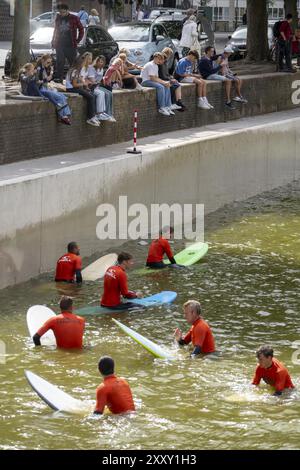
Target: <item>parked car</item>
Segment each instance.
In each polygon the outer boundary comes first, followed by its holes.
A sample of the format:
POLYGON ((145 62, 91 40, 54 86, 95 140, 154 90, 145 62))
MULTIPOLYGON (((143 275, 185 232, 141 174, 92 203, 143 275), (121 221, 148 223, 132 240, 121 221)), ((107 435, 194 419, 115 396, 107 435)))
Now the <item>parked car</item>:
MULTIPOLYGON (((247 26, 244 25, 239 27, 235 30, 231 36, 228 36, 229 41, 226 46, 231 46, 234 52, 231 56, 231 59, 240 59, 246 56, 247 52, 247 26)), ((273 43, 273 29, 270 23, 268 26, 268 35, 269 49, 271 53, 273 43)))
MULTIPOLYGON (((106 57, 107 63, 118 53, 118 45, 112 38, 108 32, 100 25, 94 26, 88 26, 85 30, 84 36, 78 48, 78 54, 80 55, 86 52, 91 52, 94 58, 99 55, 103 55, 106 57)), ((30 54, 32 62, 36 62, 43 54, 50 53, 53 59, 54 65, 55 67, 55 58, 56 60, 55 52, 52 48, 51 43, 54 30, 54 26, 49 27, 42 27, 33 33, 30 39, 30 54)), ((11 58, 11 51, 8 51, 5 62, 5 75, 10 76, 11 58)))
POLYGON ((174 20, 183 18, 187 16, 187 10, 176 9, 168 8, 155 8, 151 10, 149 17, 149 19, 153 20, 156 19, 161 16, 166 15, 173 17, 174 20))
POLYGON ((170 71, 173 71, 179 57, 178 53, 172 41, 163 25, 152 21, 146 21, 139 22, 134 22, 115 25, 108 30, 110 34, 118 44, 120 48, 125 48, 129 51, 128 60, 141 66, 145 65, 152 57, 155 52, 161 52, 166 47, 170 47, 173 51, 173 53, 169 60, 168 64, 170 71))
POLYGON ((30 31, 33 32, 40 28, 41 27, 47 26, 51 26, 53 23, 53 14, 51 10, 50 12, 46 12, 34 18, 30 19, 30 31))

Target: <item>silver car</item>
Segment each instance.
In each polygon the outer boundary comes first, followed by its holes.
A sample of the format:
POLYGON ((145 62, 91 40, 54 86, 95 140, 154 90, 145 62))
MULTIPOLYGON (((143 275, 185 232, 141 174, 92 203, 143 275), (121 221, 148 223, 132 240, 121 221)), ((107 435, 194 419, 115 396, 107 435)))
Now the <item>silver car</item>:
POLYGON ((118 44, 120 49, 124 48, 128 50, 128 60, 133 63, 142 66, 149 62, 155 52, 161 52, 166 46, 172 49, 173 53, 168 62, 169 70, 173 71, 179 57, 173 42, 163 25, 149 21, 143 21, 141 22, 137 22, 118 24, 115 25, 108 30, 109 33, 118 44))

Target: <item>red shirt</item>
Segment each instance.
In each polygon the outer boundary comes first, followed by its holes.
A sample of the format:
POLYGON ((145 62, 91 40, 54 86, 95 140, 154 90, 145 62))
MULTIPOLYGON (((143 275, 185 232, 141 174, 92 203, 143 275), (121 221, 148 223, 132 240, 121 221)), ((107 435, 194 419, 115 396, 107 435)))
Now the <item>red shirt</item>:
POLYGON ((101 412, 102 414, 106 405, 112 413, 115 414, 122 413, 130 411, 135 411, 135 408, 132 396, 131 390, 128 383, 124 379, 116 377, 115 374, 104 378, 104 383, 99 386, 96 391, 96 404, 95 411, 101 412))
POLYGON ((82 266, 82 260, 80 256, 72 253, 67 253, 61 257, 57 262, 55 280, 58 281, 74 281, 76 271, 81 270, 82 266))
POLYGON ((294 388, 294 387, 287 369, 281 362, 274 358, 272 358, 272 367, 265 369, 258 364, 253 379, 252 384, 259 385, 262 378, 266 383, 275 387, 276 391, 281 391, 287 388, 294 388))
POLYGON ((211 353, 215 351, 214 337, 210 328, 208 324, 201 318, 198 318, 193 324, 191 328, 184 338, 184 342, 188 344, 192 341, 193 346, 201 346, 201 353, 211 353))
POLYGON ((108 268, 104 276, 104 290, 103 295, 101 301, 101 305, 109 307, 113 307, 119 305, 121 302, 121 295, 126 298, 136 298, 137 296, 135 292, 128 290, 127 280, 127 276, 124 268, 117 265, 115 265, 108 268))
POLYGON ((85 321, 83 318, 76 315, 70 312, 62 312, 61 314, 53 317, 48 320, 37 332, 38 336, 42 336, 50 329, 52 330, 55 336, 58 347, 67 349, 78 348, 82 348, 83 344, 83 337, 85 321))
MULTIPOLYGON (((285 37, 287 41, 292 37, 293 33, 292 27, 291 26, 289 22, 285 20, 284 22, 283 20, 280 26, 279 31, 280 33, 284 33, 285 37)), ((282 39, 283 41, 282 35, 280 35, 280 39, 282 39)))
POLYGON ((158 238, 160 239, 154 240, 153 240, 149 248, 147 262, 151 263, 160 262, 163 260, 163 259, 165 253, 169 259, 173 258, 173 254, 170 245, 168 241, 162 237, 158 238))

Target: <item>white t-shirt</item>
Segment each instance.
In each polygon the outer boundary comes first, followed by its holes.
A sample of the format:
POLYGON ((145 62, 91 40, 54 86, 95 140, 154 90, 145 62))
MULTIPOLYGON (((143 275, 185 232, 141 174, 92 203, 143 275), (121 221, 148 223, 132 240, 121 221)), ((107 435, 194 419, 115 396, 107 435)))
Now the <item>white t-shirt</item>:
POLYGON ((88 71, 88 78, 92 78, 94 79, 96 83, 100 83, 102 81, 104 73, 104 69, 97 69, 93 66, 89 66, 88 71))
POLYGON ((89 18, 89 25, 96 25, 100 24, 100 20, 99 16, 94 16, 90 15, 89 18))
POLYGON ((143 20, 144 16, 144 12, 141 10, 139 10, 137 14, 137 21, 139 21, 143 20))
POLYGON ((151 80, 150 76, 153 76, 158 77, 158 65, 153 62, 155 61, 153 61, 146 63, 141 72, 142 81, 151 80))
POLYGON ((77 70, 71 70, 67 73, 66 80, 66 89, 72 89, 73 87, 72 81, 79 78, 79 74, 77 70))

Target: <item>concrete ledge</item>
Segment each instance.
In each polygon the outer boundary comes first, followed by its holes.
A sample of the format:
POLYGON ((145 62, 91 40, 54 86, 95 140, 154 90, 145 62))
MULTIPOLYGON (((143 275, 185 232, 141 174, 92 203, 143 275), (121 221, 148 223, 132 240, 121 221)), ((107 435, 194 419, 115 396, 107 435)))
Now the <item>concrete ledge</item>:
MULTIPOLYGON (((114 245, 110 240, 105 242, 98 240, 96 236, 96 226, 99 219, 96 215, 96 208, 103 203, 109 203, 117 207, 119 195, 128 195, 128 204, 139 202, 148 205, 155 203, 203 203, 207 214, 235 200, 242 200, 261 192, 266 191, 300 178, 300 120, 297 109, 286 113, 276 113, 229 123, 210 125, 200 129, 180 131, 161 135, 159 139, 153 136, 141 140, 140 145, 143 151, 142 155, 131 155, 124 153, 124 145, 118 144, 102 149, 89 150, 57 157, 50 157, 20 164, 5 165, 0 180, 0 288, 24 281, 41 273, 53 269, 57 257, 65 248, 66 241, 76 238, 80 243, 82 255, 86 256, 109 249, 114 245)), ((122 245, 122 240, 115 243, 122 245)))
POLYGON ((132 138, 133 112, 137 108, 139 124, 138 136, 143 137, 181 129, 197 127, 220 122, 295 108, 291 100, 292 91, 292 82, 300 79, 300 73, 295 74, 269 74, 253 76, 244 76, 243 94, 249 101, 248 105, 241 105, 237 103, 235 111, 230 111, 224 108, 224 90, 221 82, 208 82, 208 99, 215 106, 215 110, 205 111, 196 108, 195 85, 183 85, 183 99, 188 108, 186 112, 170 117, 163 117, 157 112, 155 91, 151 89, 140 91, 123 90, 114 92, 114 114, 118 123, 103 123, 101 128, 92 128, 86 124, 86 104, 82 98, 74 95, 69 96, 70 104, 73 111, 73 125, 69 127, 58 124, 53 107, 50 103, 40 102, 24 102, 12 100, 8 100, 6 106, 0 106, 0 164, 76 151, 84 149, 101 147, 115 143, 128 141, 132 138))

